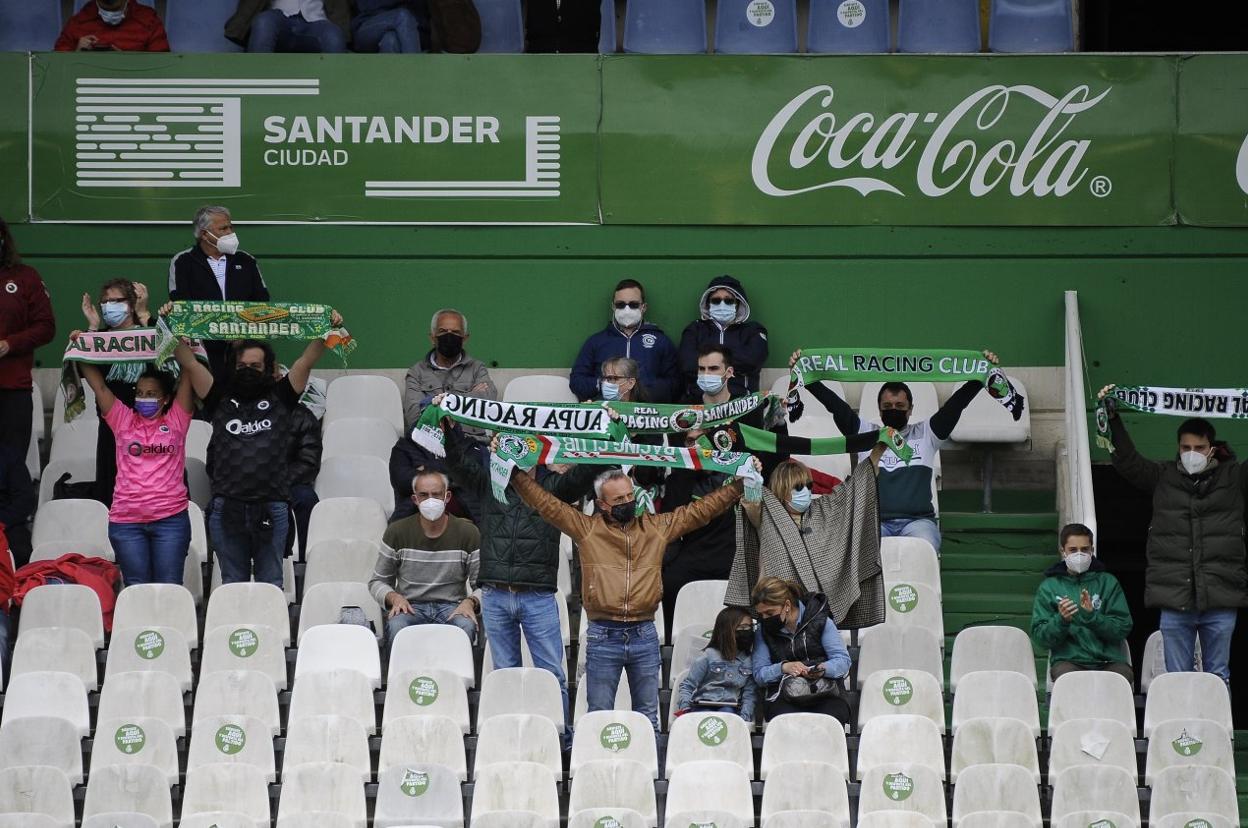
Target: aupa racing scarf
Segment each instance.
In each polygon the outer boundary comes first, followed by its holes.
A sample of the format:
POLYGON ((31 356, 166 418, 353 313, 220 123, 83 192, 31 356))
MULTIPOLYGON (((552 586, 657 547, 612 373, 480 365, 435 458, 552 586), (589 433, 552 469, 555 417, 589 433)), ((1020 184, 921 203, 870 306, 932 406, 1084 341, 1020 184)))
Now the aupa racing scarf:
MULTIPOLYGON (((137 379, 150 363, 177 376, 179 372, 177 364, 165 353, 165 346, 172 339, 172 346, 167 349, 170 355, 177 341, 168 335, 167 331, 157 328, 132 328, 124 330, 85 332, 68 343, 64 352, 60 384, 66 401, 64 418, 68 423, 85 410, 85 397, 77 364, 82 362, 109 366, 108 373, 111 377, 120 370, 131 383, 137 379)), ((207 359, 201 347, 196 346, 195 355, 201 359, 207 359)))
POLYGON ((1025 400, 1012 385, 1002 370, 988 361, 981 352, 968 350, 920 349, 843 349, 818 348, 803 350, 791 372, 787 404, 791 413, 801 405, 797 389, 814 382, 831 379, 842 381, 912 381, 953 382, 977 380, 983 383, 991 396, 1009 411, 1015 421, 1020 419, 1024 410, 1025 400))
POLYGON ((627 429, 623 424, 612 420, 609 411, 600 404, 569 405, 505 402, 456 394, 445 394, 439 405, 430 404, 425 407, 411 433, 411 439, 436 457, 445 457, 444 435, 439 424, 444 418, 475 427, 498 431, 531 432, 561 436, 618 441, 627 439, 627 429))
POLYGON ((1113 448, 1110 439, 1108 400, 1112 398, 1114 406, 1121 410, 1153 414, 1220 419, 1248 419, 1248 389, 1240 388, 1211 389, 1146 386, 1115 386, 1110 394, 1097 404, 1096 413, 1097 444, 1112 452, 1113 448))
POLYGON ((331 323, 332 309, 329 305, 302 303, 262 303, 219 301, 177 301, 163 322, 174 336, 161 346, 171 355, 178 336, 211 340, 234 340, 247 339, 308 341, 319 338, 346 363, 346 358, 358 345, 345 328, 335 328, 331 323))

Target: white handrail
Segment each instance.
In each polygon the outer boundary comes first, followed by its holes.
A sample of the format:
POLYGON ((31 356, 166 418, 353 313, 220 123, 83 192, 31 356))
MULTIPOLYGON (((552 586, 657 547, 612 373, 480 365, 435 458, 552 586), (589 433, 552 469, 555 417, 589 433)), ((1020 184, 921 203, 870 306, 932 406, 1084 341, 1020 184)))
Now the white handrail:
POLYGON ((1097 527, 1091 469, 1090 445, 1088 433, 1087 395, 1084 376, 1084 357, 1077 291, 1065 291, 1065 393, 1066 491, 1063 496, 1065 521, 1083 523, 1095 532, 1097 527))

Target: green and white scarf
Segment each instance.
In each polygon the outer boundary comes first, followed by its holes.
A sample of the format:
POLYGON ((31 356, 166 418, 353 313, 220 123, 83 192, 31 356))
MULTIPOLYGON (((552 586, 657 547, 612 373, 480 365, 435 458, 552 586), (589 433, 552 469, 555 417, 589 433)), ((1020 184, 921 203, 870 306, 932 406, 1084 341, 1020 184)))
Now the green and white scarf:
POLYGON ((803 350, 791 372, 787 405, 791 412, 802 407, 796 390, 811 383, 829 379, 858 382, 873 381, 914 381, 953 382, 977 380, 983 383, 991 396, 1007 409, 1016 421, 1021 418, 1026 403, 1002 371, 994 365, 979 351, 934 349, 850 349, 817 348, 803 350))
POLYGON ((500 502, 506 502, 505 492, 514 466, 526 471, 539 464, 583 464, 643 466, 714 471, 745 479, 746 499, 755 500, 761 497, 762 477, 754 467, 752 454, 738 452, 722 452, 699 448, 678 448, 534 434, 500 433, 498 437, 498 450, 490 455, 490 470, 493 493, 500 502))
POLYGON ((440 426, 442 419, 447 418, 466 425, 497 431, 528 432, 617 441, 627 439, 628 433, 624 425, 611 419, 609 411, 600 404, 546 404, 499 401, 456 394, 445 394, 439 405, 430 404, 425 407, 411 433, 411 440, 437 457, 445 457, 444 435, 440 426))
MULTIPOLYGON (((67 344, 63 357, 60 385, 66 401, 64 417, 66 423, 72 421, 85 410, 85 397, 78 362, 109 366, 108 378, 134 382, 150 364, 154 364, 176 376, 179 372, 178 364, 165 354, 165 346, 172 340, 168 353, 176 346, 177 340, 171 338, 166 330, 159 327, 93 332, 85 332, 67 344)), ((206 359, 202 347, 196 346, 196 357, 206 359)))
MULTIPOLYGON (((1188 417, 1201 417, 1215 419, 1248 419, 1248 389, 1242 388, 1203 389, 1148 386, 1115 386, 1110 395, 1118 409, 1143 413, 1188 417)), ((1105 400, 1101 400, 1096 407, 1097 444, 1112 452, 1113 448, 1110 438, 1109 415, 1105 400)))
MULTIPOLYGON (((745 446, 754 452, 781 453, 792 455, 826 455, 851 453, 846 437, 810 438, 778 434, 774 432, 739 424, 735 428, 739 429, 745 446)), ((907 465, 913 457, 913 450, 898 431, 883 426, 876 437, 876 442, 883 442, 907 465)))
MULTIPOLYGON (((331 320, 333 309, 325 304, 297 303, 264 303, 221 301, 177 301, 163 321, 173 335, 210 340, 237 340, 246 339, 307 341, 319 338, 346 363, 346 358, 358 344, 345 328, 334 327, 331 320)), ((176 344, 176 337, 163 345, 162 354, 171 354, 176 344)))
POLYGON ((782 423, 783 412, 780 399, 770 394, 755 393, 710 406, 649 403, 638 403, 615 401, 605 402, 606 406, 620 414, 620 419, 630 434, 661 433, 681 433, 697 429, 708 429, 728 424, 759 409, 763 409, 763 420, 768 426, 782 423))

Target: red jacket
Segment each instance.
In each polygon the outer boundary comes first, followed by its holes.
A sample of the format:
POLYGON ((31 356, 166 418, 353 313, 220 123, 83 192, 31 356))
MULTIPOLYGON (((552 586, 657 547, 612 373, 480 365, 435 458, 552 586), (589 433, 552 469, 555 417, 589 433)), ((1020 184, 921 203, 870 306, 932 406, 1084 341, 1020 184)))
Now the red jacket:
POLYGON ((12 558, 7 538, 4 532, 4 525, 0 522, 0 611, 8 611, 10 599, 15 588, 15 578, 12 558))
POLYGON ((29 591, 54 579, 60 582, 72 583, 87 586, 95 591, 100 601, 104 629, 110 632, 117 591, 121 585, 120 571, 116 565, 103 558, 86 556, 71 553, 54 560, 44 560, 30 563, 19 569, 15 575, 16 581, 12 596, 12 607, 19 607, 29 591))
MULTIPOLYGON (((76 51, 81 38, 88 35, 96 35, 98 48, 113 46, 122 51, 168 52, 170 48, 164 27, 155 10, 131 0, 126 4, 125 19, 117 26, 107 24, 100 17, 96 2, 89 2, 67 22, 54 46, 55 51, 76 51)), ((180 2, 195 2, 195 0, 176 0, 180 2)))
POLYGON ((0 271, 0 340, 8 341, 10 352, 0 359, 0 389, 28 389, 32 387, 31 375, 34 359, 33 353, 36 348, 51 341, 55 333, 55 322, 48 292, 37 271, 30 267, 20 264, 0 271))

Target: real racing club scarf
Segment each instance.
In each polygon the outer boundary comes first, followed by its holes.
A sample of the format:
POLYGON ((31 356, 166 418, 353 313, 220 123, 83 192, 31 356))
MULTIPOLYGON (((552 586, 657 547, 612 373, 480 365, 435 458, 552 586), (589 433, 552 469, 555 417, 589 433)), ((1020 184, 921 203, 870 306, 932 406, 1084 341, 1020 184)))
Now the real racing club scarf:
POLYGON ((1113 448, 1110 438, 1108 399, 1119 409, 1135 412, 1176 416, 1221 419, 1248 419, 1248 389, 1240 388, 1205 389, 1150 386, 1115 386, 1110 394, 1098 402, 1096 409, 1097 445, 1112 452, 1113 448))
POLYGON ((161 319, 173 335, 167 343, 162 343, 165 355, 171 354, 179 335, 204 340, 237 340, 244 339, 308 341, 319 338, 346 363, 346 358, 358 345, 346 329, 332 325, 332 308, 325 304, 273 302, 196 301, 173 301, 171 312, 161 319))

